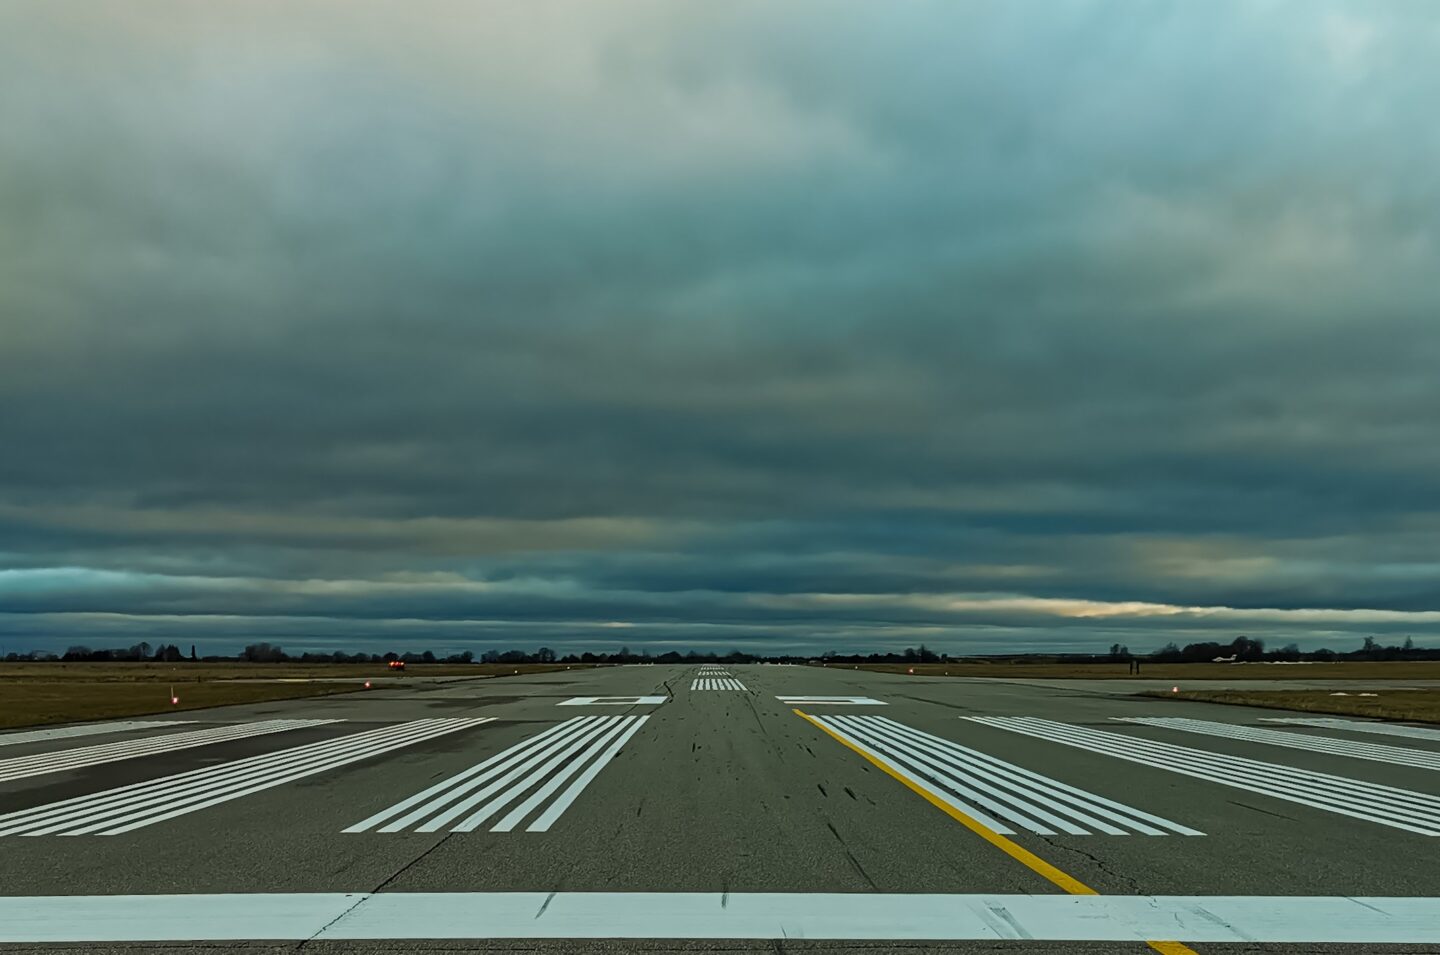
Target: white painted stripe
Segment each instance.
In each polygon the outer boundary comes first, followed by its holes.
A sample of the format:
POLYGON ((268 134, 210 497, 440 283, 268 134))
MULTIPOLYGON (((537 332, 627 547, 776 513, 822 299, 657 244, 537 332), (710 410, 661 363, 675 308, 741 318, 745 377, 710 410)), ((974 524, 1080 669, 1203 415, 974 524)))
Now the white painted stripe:
POLYGON ((615 723, 608 720, 593 722, 542 762, 538 758, 531 760, 493 786, 473 795, 419 827, 417 831, 436 831, 448 822, 478 805, 481 799, 500 790, 498 794, 454 826, 453 831, 461 832, 472 831, 497 812, 568 760, 583 760, 591 753, 591 748, 615 723))
MULTIPOLYGON (((38 827, 92 816, 98 809, 123 809, 152 802, 177 800, 196 792, 207 793, 238 778, 251 778, 254 773, 290 763, 302 761, 318 750, 332 751, 335 746, 357 738, 349 736, 256 756, 121 787, 96 794, 81 796, 0 817, 0 836, 28 830, 31 835, 49 831, 38 827), (16 823, 7 827, 6 821, 16 823)), ((396 727, 379 732, 394 733, 396 727)))
POLYGON ((0 760, 0 781, 4 781, 83 768, 94 765, 176 751, 223 742, 339 722, 328 719, 285 719, 239 724, 95 745, 68 750, 0 760))
POLYGON ((39 944, 140 942, 343 941, 402 939, 750 939, 1085 942, 1140 943, 1153 938, 1178 938, 1190 943, 1326 945, 1440 944, 1440 898, 1412 897, 1087 896, 1060 895, 832 893, 632 893, 598 892, 400 893, 0 897, 0 942, 39 944))
POLYGON ((348 833, 361 833, 378 827, 379 832, 398 832, 414 826, 416 831, 431 832, 447 828, 458 832, 473 831, 507 807, 514 806, 491 827, 491 831, 512 832, 537 810, 541 814, 525 831, 545 831, 562 814, 649 716, 620 716, 584 716, 565 721, 515 745, 478 764, 343 830, 348 833), (556 794, 568 782, 568 787, 556 794))
POLYGON ((882 701, 868 697, 858 696, 777 696, 776 699, 783 703, 794 705, 888 705, 882 701))
POLYGON ((1028 717, 964 717, 968 720, 1140 764, 1427 836, 1440 836, 1440 797, 1277 764, 1221 754, 1131 736, 1028 717))
POLYGON ((631 696, 627 697, 577 697, 558 702, 556 705, 565 706, 613 705, 658 705, 667 702, 669 698, 665 696, 631 696))
POLYGON ((1440 771, 1440 753, 1368 742, 1356 741, 1219 722, 1186 718, 1164 717, 1114 717, 1115 720, 1193 733, 1361 759, 1423 769, 1440 771))
POLYGON ((0 735, 0 746, 15 745, 26 743, 95 735, 100 735, 194 724, 196 720, 148 720, 146 721, 118 721, 109 723, 59 727, 8 733, 0 735))
POLYGON ((1440 741, 1440 728, 1417 727, 1403 724, 1361 721, 1332 718, 1265 718, 1261 717, 1261 721, 1308 726, 1383 735, 1440 741))
POLYGON ((563 793, 556 800, 539 818, 528 827, 528 831, 547 831, 559 817, 598 774, 615 756, 624 744, 650 717, 642 716, 637 718, 623 734, 563 793))
POLYGON ((93 834, 114 835, 154 824, 409 745, 492 721, 492 718, 423 720, 391 726, 175 775, 0 816, 0 835, 93 834))
POLYGON ((981 805, 993 814, 1023 828, 1046 836, 1058 831, 1074 835, 1088 835, 1096 832, 1112 835, 1142 834, 1156 836, 1168 834, 1201 835, 1198 831, 1030 771, 953 742, 917 730, 882 716, 838 716, 820 719, 828 726, 841 725, 873 749, 884 753, 954 793, 964 802, 981 805))
MULTIPOLYGON (((577 721, 573 720, 550 727, 541 733, 454 776, 448 778, 344 830, 346 834, 366 831, 469 780, 478 785, 491 775, 500 771, 515 759, 519 759, 526 748, 573 728, 577 721)), ((413 814, 400 822, 395 828, 381 831, 394 831, 427 814, 429 809, 413 814)), ((452 798, 456 798, 466 788, 460 788, 452 798)), ((450 800, 448 798, 435 804, 442 805, 450 800)))
POLYGON ((937 787, 925 779, 910 771, 890 756, 878 752, 826 717, 812 717, 848 743, 881 763, 916 787, 940 801, 980 822, 996 832, 1007 835, 1014 834, 1015 830, 972 805, 959 801, 954 794, 937 787))

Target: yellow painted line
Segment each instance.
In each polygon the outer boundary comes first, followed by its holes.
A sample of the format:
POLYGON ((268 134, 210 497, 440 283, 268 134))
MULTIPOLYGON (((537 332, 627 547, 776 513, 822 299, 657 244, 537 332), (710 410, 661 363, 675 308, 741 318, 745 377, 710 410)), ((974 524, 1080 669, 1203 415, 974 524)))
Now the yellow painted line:
MULTIPOLYGON (((797 708, 792 711, 844 746, 862 757, 980 837, 1066 892, 1073 895, 1100 895, 1097 891, 972 817, 921 788, 897 769, 879 757, 851 743, 811 716, 797 708)), ((1192 949, 1176 941, 1147 940, 1145 944, 1162 955, 1199 955, 1192 949)))

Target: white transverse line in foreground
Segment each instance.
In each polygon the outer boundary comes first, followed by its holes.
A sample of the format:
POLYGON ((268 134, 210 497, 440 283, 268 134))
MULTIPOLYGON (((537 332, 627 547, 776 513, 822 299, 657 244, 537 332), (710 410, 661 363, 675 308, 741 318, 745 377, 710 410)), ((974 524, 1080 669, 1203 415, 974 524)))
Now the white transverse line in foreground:
POLYGON ((0 835, 117 835, 443 735, 493 721, 493 718, 421 719, 217 765, 45 805, 0 816, 0 835))
POLYGON ((1144 738, 1029 717, 965 717, 971 721, 1148 766, 1427 836, 1440 836, 1440 797, 1287 766, 1159 742, 1144 738))
POLYGON ((1440 729, 1420 727, 1398 724, 1349 720, 1333 718, 1265 718, 1261 717, 1262 721, 1385 735, 1440 741, 1440 729))
POLYGON ((0 781, 71 770, 93 765, 169 752, 249 737, 264 735, 337 722, 330 719, 283 719, 232 725, 103 744, 9 759, 0 760, 0 781))
POLYGON ((1114 717, 1118 721, 1135 723, 1200 734, 1368 760, 1431 770, 1440 770, 1440 753, 1417 749, 1271 729, 1180 717, 1114 717))
POLYGON ((1358 944, 1440 944, 1440 898, 1340 897, 976 895, 717 893, 515 893, 262 894, 135 896, 65 896, 0 898, 0 943, 81 943, 149 941, 456 939, 636 939, 1005 940, 1139 942, 1155 938, 1178 938, 1191 943, 1358 944))
POLYGON ((835 715, 811 717, 852 745, 877 758, 911 782, 1000 833, 1013 833, 1006 823, 1043 835, 1138 834, 1157 836, 1171 833, 1194 836, 1202 833, 1163 818, 1061 782, 884 717, 835 715))
POLYGON ((534 787, 534 791, 492 826, 489 831, 511 831, 548 801, 548 806, 525 827, 527 832, 547 831, 649 717, 645 716, 581 716, 562 722, 343 830, 347 833, 365 832, 377 827, 380 832, 399 832, 413 825, 417 831, 473 831, 534 787), (574 779, 558 796, 554 793, 574 775, 574 779))
POLYGON ((882 701, 868 697, 856 696, 777 696, 776 699, 783 703, 794 705, 810 704, 815 705, 887 705, 882 701))
POLYGON ((148 721, 117 721, 108 723, 58 727, 46 729, 0 734, 0 746, 15 745, 25 743, 55 739, 108 734, 150 729, 163 729, 175 726, 195 724, 195 720, 152 720, 148 721))

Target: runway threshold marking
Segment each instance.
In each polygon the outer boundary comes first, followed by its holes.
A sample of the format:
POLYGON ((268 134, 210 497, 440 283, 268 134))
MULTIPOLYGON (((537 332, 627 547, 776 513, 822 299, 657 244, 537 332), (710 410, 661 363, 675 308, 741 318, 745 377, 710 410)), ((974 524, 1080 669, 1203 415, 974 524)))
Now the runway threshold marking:
POLYGON ((867 715, 815 717, 823 725, 868 752, 881 756, 916 783, 937 787, 941 795, 962 812, 1002 834, 1014 833, 1009 824, 1040 835, 1179 835, 1196 836, 1204 834, 1180 824, 1059 781, 885 717, 867 715))
POLYGON ((690 689, 694 691, 746 691, 747 687, 737 679, 731 678, 718 678, 700 677, 693 680, 690 689))
POLYGON ((94 765, 171 752, 218 743, 340 722, 332 719, 281 719, 231 725, 102 744, 0 760, 0 782, 81 768, 94 765))
POLYGON ((0 746, 14 745, 33 742, 93 735, 100 735, 194 724, 196 720, 147 720, 145 721, 117 721, 109 723, 59 727, 10 733, 0 735, 0 746))
POLYGON ((1135 736, 1029 717, 964 717, 970 721, 1147 766, 1422 835, 1440 837, 1440 797, 1294 767, 1165 743, 1135 736))
POLYGON ((557 706, 621 705, 658 705, 667 702, 669 698, 665 696, 618 696, 614 697, 577 697, 558 702, 557 706))
POLYGON ((494 721, 484 718, 428 719, 399 724, 203 768, 0 816, 0 836, 83 835, 118 835, 433 738, 494 721))
POLYGON ((489 828, 493 832, 510 832, 538 810, 525 832, 547 832, 590 783, 650 717, 646 716, 581 716, 564 721, 343 830, 344 833, 415 831, 473 831, 533 788, 532 793, 489 828), (556 793, 573 775, 575 779, 562 792, 556 793))
POLYGON ((1300 733, 1188 718, 1164 717, 1111 717, 1117 721, 1290 748, 1424 769, 1440 771, 1440 753, 1411 748, 1300 733))
MULTIPOLYGON (((1139 943, 1158 933, 1180 931, 1199 942, 1308 945, 1422 945, 1440 942, 1440 899, 1419 897, 1075 896, 1051 894, 752 893, 637 892, 382 892, 0 897, 0 942, 38 944, 147 942, 328 941, 544 939, 778 939, 876 941, 1002 941, 1139 943)), ((1168 955, 1193 952, 1183 945, 1147 942, 1168 955)))
MULTIPOLYGON (((852 742, 817 718, 795 708, 793 712, 865 759, 987 842, 1072 896, 1100 896, 1097 891, 957 807, 932 788, 894 766, 884 758, 852 742)), ((1145 944, 1163 955, 1199 955, 1191 949, 1177 941, 1143 938, 1145 944)))
POLYGON ((1375 734, 1440 741, 1440 729, 1411 726, 1402 724, 1360 721, 1331 718, 1267 718, 1261 717, 1261 721, 1375 734))

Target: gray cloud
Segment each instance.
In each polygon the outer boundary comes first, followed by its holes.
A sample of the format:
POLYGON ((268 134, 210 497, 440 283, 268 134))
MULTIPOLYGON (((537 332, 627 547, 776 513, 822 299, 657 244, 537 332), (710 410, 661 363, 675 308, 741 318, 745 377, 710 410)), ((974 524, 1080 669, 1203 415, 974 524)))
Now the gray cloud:
POLYGON ((1434 633, 1440 343, 1434 264, 1440 257, 1440 135, 1428 114, 1440 91, 1440 23, 1420 3, 1133 4, 1046 4, 926 4, 846 12, 806 5, 551 4, 503 9, 451 3, 314 5, 8 4, 0 14, 0 561, 0 633, 39 645, 181 627, 232 645, 245 633, 308 640, 426 640, 443 623, 447 640, 613 642, 615 621, 638 624, 629 640, 807 647, 917 640, 968 650, 1158 642, 1201 628, 1334 643, 1381 630, 1434 633), (1096 601, 1112 610, 1068 617, 1058 601, 1096 601))

